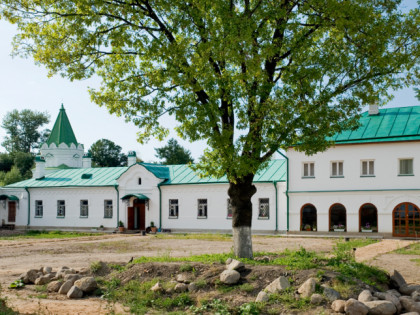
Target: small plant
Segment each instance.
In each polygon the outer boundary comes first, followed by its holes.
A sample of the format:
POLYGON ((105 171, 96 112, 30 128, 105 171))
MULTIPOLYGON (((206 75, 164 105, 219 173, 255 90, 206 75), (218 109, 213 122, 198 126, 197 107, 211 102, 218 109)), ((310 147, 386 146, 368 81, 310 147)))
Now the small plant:
POLYGON ((207 281, 203 279, 198 279, 198 280, 194 282, 196 284, 197 288, 205 288, 203 287, 207 286, 207 281))
POLYGON ((154 221, 151 221, 150 223, 150 227, 155 227, 154 221))
POLYGON ((12 289, 20 289, 24 287, 25 286, 24 282, 20 279, 17 280, 11 283, 9 287, 12 289))
POLYGON ((240 284, 239 288, 241 291, 248 292, 252 292, 254 290, 254 286, 252 284, 248 283, 245 283, 241 285, 240 284))
POLYGON ((47 291, 47 285, 36 285, 35 287, 35 291, 39 293, 46 293, 47 291))
POLYGON ((333 225, 333 228, 336 229, 345 229, 345 226, 343 224, 339 224, 337 225, 333 225))
POLYGON ((102 267, 102 266, 101 262, 97 261, 90 263, 90 269, 92 273, 95 273, 99 271, 102 267))
POLYGON ((184 263, 186 264, 182 264, 180 267, 180 271, 183 272, 188 272, 193 270, 193 267, 188 263, 184 263))
POLYGON ((260 308, 258 304, 254 302, 251 302, 243 304, 239 307, 239 314, 244 315, 256 315, 260 314, 260 308))
POLYGON ((119 227, 124 227, 124 223, 120 220, 118 224, 119 227))

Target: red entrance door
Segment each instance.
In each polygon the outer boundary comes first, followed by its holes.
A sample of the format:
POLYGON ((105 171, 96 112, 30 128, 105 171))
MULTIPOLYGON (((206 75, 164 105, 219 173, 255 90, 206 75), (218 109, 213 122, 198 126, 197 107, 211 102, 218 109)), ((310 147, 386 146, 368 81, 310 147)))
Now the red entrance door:
POLYGON ((133 207, 128 207, 127 220, 127 229, 130 230, 145 230, 145 201, 143 200, 135 199, 133 202, 133 207))
POLYGON ((16 214, 16 203, 11 201, 9 202, 8 203, 8 222, 15 222, 16 214))

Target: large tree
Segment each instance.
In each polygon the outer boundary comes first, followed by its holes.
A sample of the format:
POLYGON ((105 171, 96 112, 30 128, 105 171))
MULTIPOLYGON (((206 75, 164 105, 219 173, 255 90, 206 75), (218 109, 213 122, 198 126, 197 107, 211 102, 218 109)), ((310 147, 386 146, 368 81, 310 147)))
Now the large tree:
POLYGON ((218 176, 227 175, 233 214, 234 254, 243 257, 252 257, 251 229, 252 209, 251 198, 256 191, 253 181, 254 175, 278 150, 299 143, 298 149, 310 154, 326 149, 331 143, 325 138, 345 129, 356 127, 361 106, 373 102, 384 103, 390 96, 388 90, 416 83, 418 79, 419 43, 419 8, 405 15, 399 10, 400 0, 194 0, 184 1, 162 0, 1 0, 2 16, 18 26, 19 32, 15 39, 16 53, 33 56, 36 62, 46 65, 52 74, 59 73, 71 80, 87 78, 96 75, 102 78, 102 88, 91 91, 92 99, 101 106, 106 106, 111 113, 124 116, 141 128, 139 140, 144 141, 153 136, 160 138, 167 135, 169 127, 160 125, 159 117, 166 114, 173 115, 178 122, 176 129, 183 138, 193 141, 205 139, 209 147, 196 167, 203 173, 218 176))
POLYGON ((163 164, 169 165, 193 163, 193 159, 191 155, 190 151, 181 146, 175 138, 171 138, 166 145, 160 148, 155 148, 156 155, 159 159, 163 160, 163 164))
POLYGON ((6 114, 2 121, 2 126, 6 131, 7 136, 2 144, 8 152, 24 152, 29 153, 32 149, 39 148, 41 137, 47 132, 38 130, 45 124, 49 123, 49 117, 48 113, 44 113, 27 109, 25 109, 20 111, 14 110, 6 114))
POLYGON ((127 165, 127 156, 121 152, 122 148, 118 145, 116 145, 113 141, 106 139, 101 139, 92 144, 92 145, 88 151, 92 158, 93 166, 102 167, 112 167, 123 166, 127 165))

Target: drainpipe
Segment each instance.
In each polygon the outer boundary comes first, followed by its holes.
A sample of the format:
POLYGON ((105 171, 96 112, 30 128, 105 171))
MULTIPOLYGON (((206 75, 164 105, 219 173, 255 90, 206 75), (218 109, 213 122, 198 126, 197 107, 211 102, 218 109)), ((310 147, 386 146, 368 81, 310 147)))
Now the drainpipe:
POLYGON ((164 181, 163 181, 159 183, 158 184, 157 186, 159 190, 159 231, 162 231, 162 208, 161 203, 162 205, 162 200, 161 185, 162 185, 164 181))
POLYGON ((30 194, 29 190, 27 186, 24 187, 24 188, 26 191, 28 195, 28 213, 27 226, 29 229, 30 223, 30 194))
POLYGON ((118 226, 119 222, 119 195, 118 184, 115 184, 114 187, 117 193, 117 229, 119 225, 118 226))
POLYGON ((275 232, 279 231, 278 230, 278 200, 277 183, 280 181, 273 181, 273 183, 275 190, 275 206, 276 212, 275 210, 276 215, 275 226, 275 232))
POLYGON ((288 157, 278 150, 276 151, 286 159, 287 171, 286 189, 287 207, 287 233, 289 230, 289 161, 288 157))

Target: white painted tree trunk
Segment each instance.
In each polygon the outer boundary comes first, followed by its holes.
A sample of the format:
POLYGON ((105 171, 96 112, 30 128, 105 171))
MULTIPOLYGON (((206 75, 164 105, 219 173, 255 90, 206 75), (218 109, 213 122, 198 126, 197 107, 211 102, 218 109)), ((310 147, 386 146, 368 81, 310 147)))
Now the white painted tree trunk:
POLYGON ((251 227, 241 226, 239 227, 232 227, 233 231, 234 251, 235 256, 239 257, 240 258, 246 258, 251 259, 253 258, 252 241, 252 236, 251 227))

